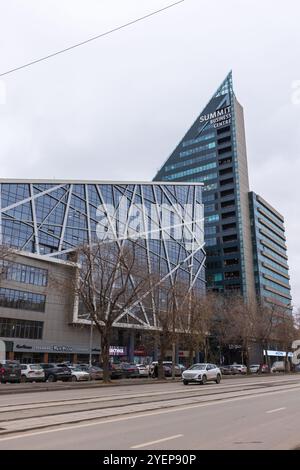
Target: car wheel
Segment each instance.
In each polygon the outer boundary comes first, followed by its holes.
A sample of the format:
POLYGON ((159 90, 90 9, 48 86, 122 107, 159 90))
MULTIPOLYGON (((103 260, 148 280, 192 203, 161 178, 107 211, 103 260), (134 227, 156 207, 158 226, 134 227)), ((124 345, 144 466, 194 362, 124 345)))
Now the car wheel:
POLYGON ((205 375, 203 375, 202 379, 201 384, 204 385, 207 383, 207 376, 205 375))
POLYGON ((219 384, 220 384, 221 380, 221 378, 220 374, 217 374, 216 383, 219 384))
POLYGON ((183 380, 183 384, 186 385, 190 384, 189 383, 187 380, 183 380))
POLYGON ((48 377, 48 382, 55 382, 56 380, 54 375, 50 374, 48 377))
POLYGON ((76 382, 77 380, 76 376, 72 376, 71 379, 72 382, 76 382))
POLYGON ((26 381, 26 376, 24 375, 22 375, 20 379, 21 383, 25 383, 26 381))

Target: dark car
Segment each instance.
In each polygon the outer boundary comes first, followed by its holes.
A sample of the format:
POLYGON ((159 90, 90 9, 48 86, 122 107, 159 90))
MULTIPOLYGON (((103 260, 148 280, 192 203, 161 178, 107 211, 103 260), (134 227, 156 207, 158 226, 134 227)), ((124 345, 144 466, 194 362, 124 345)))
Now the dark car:
POLYGON ((123 371, 122 367, 120 363, 113 363, 109 365, 109 367, 110 375, 111 379, 119 379, 123 377, 123 371))
POLYGON ((0 363, 0 382, 3 383, 9 382, 10 383, 14 382, 19 383, 20 383, 21 379, 21 367, 19 361, 3 360, 0 363))
POLYGON ((55 382, 58 380, 67 381, 71 381, 72 377, 71 371, 70 370, 67 366, 63 364, 47 363, 42 363, 40 364, 43 369, 44 369, 45 375, 45 381, 51 382, 55 382))
POLYGON ((134 364, 126 363, 122 363, 120 364, 123 372, 123 377, 126 378, 135 378, 140 376, 140 373, 138 367, 134 364))
POLYGON ((221 373, 224 375, 235 375, 239 374, 239 372, 234 366, 230 365, 222 365, 224 366, 220 366, 221 373))

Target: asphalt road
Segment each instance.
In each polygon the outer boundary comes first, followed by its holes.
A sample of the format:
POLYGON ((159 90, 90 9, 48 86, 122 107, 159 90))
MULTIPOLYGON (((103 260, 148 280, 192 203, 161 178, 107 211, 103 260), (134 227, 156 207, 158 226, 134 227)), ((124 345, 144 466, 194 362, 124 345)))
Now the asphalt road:
POLYGON ((163 450, 224 449, 291 449, 300 446, 300 376, 273 376, 271 377, 256 377, 225 380, 219 385, 215 384, 183 386, 180 382, 162 384, 138 385, 123 385, 112 388, 107 388, 42 392, 0 396, 0 449, 85 449, 126 450, 130 449, 163 450))

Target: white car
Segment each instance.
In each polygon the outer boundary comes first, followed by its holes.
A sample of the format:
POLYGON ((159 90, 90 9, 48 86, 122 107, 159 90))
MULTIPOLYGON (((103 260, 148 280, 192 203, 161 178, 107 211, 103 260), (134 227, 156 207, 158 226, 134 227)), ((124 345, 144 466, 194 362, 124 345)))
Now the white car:
POLYGON ((260 369, 260 364, 253 364, 251 365, 250 366, 250 372, 253 373, 258 373, 260 369))
POLYGON ((44 370, 40 365, 36 364, 22 364, 20 365, 21 369, 21 382, 25 383, 26 382, 31 382, 35 381, 36 382, 40 381, 40 382, 45 380, 45 374, 44 370))
POLYGON ((272 365, 271 369, 271 373, 280 372, 285 372, 285 365, 284 361, 275 361, 272 365))
POLYGON ((71 372, 71 381, 75 382, 76 381, 86 381, 90 380, 90 375, 87 371, 83 371, 81 368, 72 366, 70 366, 68 367, 71 372))
POLYGON ((182 375, 183 385, 187 385, 191 382, 199 383, 204 385, 209 381, 215 381, 218 385, 221 381, 222 375, 220 369, 216 365, 207 363, 198 363, 200 364, 195 364, 188 369, 183 372, 182 375))
POLYGON ((233 367, 241 374, 246 374, 247 372, 247 368, 246 366, 242 364, 238 364, 234 363, 233 365, 232 363, 232 367, 233 367))
POLYGON ((141 364, 136 364, 137 368, 138 368, 139 374, 142 377, 148 377, 149 375, 149 371, 147 367, 145 365, 141 364))

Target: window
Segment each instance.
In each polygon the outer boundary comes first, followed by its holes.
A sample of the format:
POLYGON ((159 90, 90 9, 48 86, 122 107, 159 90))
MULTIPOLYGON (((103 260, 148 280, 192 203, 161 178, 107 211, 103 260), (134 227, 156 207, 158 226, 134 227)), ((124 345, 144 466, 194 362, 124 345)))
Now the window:
POLYGON ((230 146, 223 148, 218 150, 218 154, 221 155, 232 151, 232 147, 230 146))
POLYGON ((205 227, 205 236, 208 235, 212 234, 216 234, 217 230, 216 231, 217 227, 215 226, 209 226, 205 227))
POLYGON ((205 217, 205 223, 209 223, 219 221, 219 215, 217 214, 216 214, 209 216, 205 217))
POLYGON ((232 157, 227 157, 229 158, 226 158, 219 160, 219 164, 220 166, 232 163, 232 157))
POLYGON ((204 207, 205 213, 213 212, 218 209, 218 205, 216 204, 206 204, 204 207))
POLYGON ((237 258, 231 258, 233 259, 228 259, 224 261, 224 265, 225 267, 239 264, 239 259, 237 258))
POLYGON ((229 254, 238 252, 238 248, 239 247, 236 246, 232 247, 224 248, 224 254, 229 254))
POLYGON ((16 319, 12 318, 0 318, 0 337, 13 338, 42 339, 43 331, 43 322, 16 319))
POLYGON ((196 144, 203 141, 211 139, 215 137, 215 133, 208 133, 210 134, 205 134, 195 139, 188 140, 183 142, 182 145, 184 147, 186 147, 190 145, 196 144))
MULTIPOLYGON (((228 201, 222 202, 221 204, 221 208, 226 208, 234 205, 235 203, 235 201, 234 200, 230 200, 228 201)), ((224 213, 223 215, 225 215, 224 213)))
POLYGON ((207 144, 182 152, 180 152, 179 156, 181 157, 185 157, 199 152, 212 149, 216 147, 216 143, 214 142, 207 144))
POLYGON ((222 227, 223 231, 229 230, 236 229, 236 223, 231 223, 229 224, 224 224, 222 227))
POLYGON ((203 190, 204 192, 212 190, 216 190, 218 187, 217 183, 211 183, 213 184, 208 184, 203 187, 203 190))
POLYGON ((10 308, 43 312, 45 311, 45 304, 46 298, 44 295, 28 292, 21 291, 17 290, 4 288, 0 288, 0 306, 10 308))
POLYGON ((223 134, 230 131, 230 126, 225 126, 227 127, 224 127, 220 129, 217 130, 217 133, 218 135, 223 134))
POLYGON ((221 181, 220 182, 220 186, 224 186, 230 184, 231 184, 235 181, 234 180, 233 178, 228 178, 226 179, 225 179, 221 181))
POLYGON ((223 213, 222 215, 222 219, 226 219, 235 217, 236 216, 236 212, 234 211, 230 211, 232 212, 223 213))
POLYGON ((218 243, 217 242, 216 238, 210 238, 212 239, 207 239, 205 242, 206 246, 214 246, 218 243))
POLYGON ((234 189, 228 189, 230 190, 221 191, 221 197, 225 197, 231 195, 235 194, 234 193, 234 189))
POLYGON ((237 239, 237 235, 227 235, 229 236, 224 236, 223 238, 223 242, 225 243, 233 241, 236 241, 237 239))
POLYGON ((231 137, 229 136, 228 136, 218 139, 218 144, 220 145, 231 141, 231 137))
POLYGON ((223 276, 222 273, 217 273, 213 275, 213 281, 216 282, 221 282, 223 280, 223 276))
POLYGON ((48 278, 48 271, 44 269, 38 268, 32 266, 6 261, 0 261, 0 266, 3 266, 4 270, 5 278, 7 280, 23 283, 39 286, 47 286, 48 278))
MULTIPOLYGON (((164 177, 165 180, 172 180, 190 175, 195 174, 212 169, 217 167, 216 161, 208 164, 194 168, 189 169, 171 174, 164 177)), ((206 174, 203 178, 207 177, 207 175, 206 174)), ((215 176, 213 177, 217 177, 216 173, 215 176)))
POLYGON ((232 167, 228 168, 227 168, 219 171, 219 173, 221 176, 227 174, 232 173, 233 169, 232 171, 232 167))
POLYGON ((171 164, 164 167, 164 171, 167 172, 171 170, 188 166, 204 161, 217 158, 216 157, 216 153, 214 152, 209 152, 211 153, 207 153, 204 155, 190 159, 171 164))
POLYGON ((236 271, 232 272, 226 272, 225 275, 225 279, 236 279, 240 277, 240 275, 239 271, 236 271))

